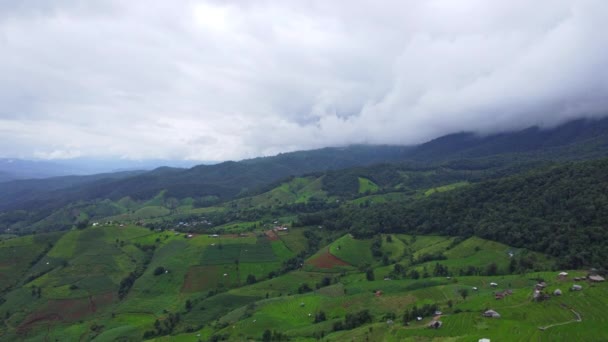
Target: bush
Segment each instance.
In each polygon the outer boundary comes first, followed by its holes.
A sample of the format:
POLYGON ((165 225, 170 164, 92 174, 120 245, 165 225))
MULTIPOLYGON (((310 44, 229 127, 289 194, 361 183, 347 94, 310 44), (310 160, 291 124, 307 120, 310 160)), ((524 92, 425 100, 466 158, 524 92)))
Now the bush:
POLYGON ((158 276, 165 273, 166 269, 164 267, 160 266, 155 269, 153 274, 155 275, 153 276, 158 276))

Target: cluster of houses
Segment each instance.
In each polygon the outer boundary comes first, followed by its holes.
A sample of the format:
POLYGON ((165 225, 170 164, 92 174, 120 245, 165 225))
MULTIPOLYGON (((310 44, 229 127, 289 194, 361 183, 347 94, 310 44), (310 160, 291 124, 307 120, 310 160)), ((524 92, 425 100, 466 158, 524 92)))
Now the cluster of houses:
MULTIPOLYGON (((544 292, 547 285, 543 280, 535 285, 533 296, 534 301, 540 301, 548 299, 551 297, 550 294, 544 292)), ((575 282, 579 281, 600 282, 605 281, 605 278, 595 272, 590 272, 587 276, 577 277, 572 278, 575 282)), ((583 291, 583 286, 578 284, 574 284, 570 287, 570 291, 583 291)), ((560 272, 557 277, 559 280, 563 281, 568 279, 568 272, 560 272)), ((555 296, 562 296, 562 289, 556 289, 551 293, 555 296)))
POLYGON ((195 221, 185 222, 181 221, 177 223, 177 227, 175 228, 191 227, 195 227, 201 225, 205 225, 209 226, 212 225, 212 222, 207 220, 203 218, 203 219, 199 221, 195 221))

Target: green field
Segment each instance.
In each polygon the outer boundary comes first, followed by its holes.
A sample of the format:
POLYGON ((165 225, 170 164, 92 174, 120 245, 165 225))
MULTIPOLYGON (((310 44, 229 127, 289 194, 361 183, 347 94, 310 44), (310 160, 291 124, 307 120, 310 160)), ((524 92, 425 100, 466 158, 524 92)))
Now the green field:
POLYGON ((329 249, 330 253, 352 265, 357 266, 375 263, 370 250, 371 241, 367 240, 358 240, 347 234, 331 244, 329 249))
POLYGON ((375 239, 356 239, 348 233, 339 237, 310 257, 303 267, 281 274, 283 263, 306 249, 308 240, 304 232, 311 230, 320 237, 332 238, 330 232, 316 228, 293 228, 270 240, 261 230, 247 235, 199 235, 189 238, 184 234, 167 231, 157 231, 135 226, 108 225, 54 234, 20 237, 0 241, 0 260, 3 272, 25 268, 19 277, 21 286, 6 292, 0 310, 6 318, 1 337, 6 339, 83 338, 101 340, 139 340, 147 332, 154 331, 155 320, 164 321, 179 312, 180 320, 168 336, 151 336, 157 340, 186 340, 223 336, 229 340, 259 340, 265 330, 279 330, 295 341, 315 341, 322 331, 326 341, 358 340, 413 341, 437 340, 454 341, 487 338, 495 340, 606 340, 604 306, 608 304, 608 286, 604 283, 593 284, 583 281, 583 292, 569 292, 573 277, 584 275, 586 271, 569 271, 569 278, 558 280, 553 260, 544 255, 482 239, 396 234, 384 234, 375 239), (404 311, 432 304, 443 312, 441 329, 427 329, 431 316, 404 325, 402 319, 404 311), (369 310, 371 320, 359 328, 334 332, 334 324, 361 310, 369 310), (540 277, 548 283, 546 294, 560 288, 564 294, 539 303, 532 300, 533 287, 540 277), (532 260, 535 268, 548 270, 540 273, 508 274, 512 258, 532 260), (327 269, 311 267, 310 261, 330 255, 348 264, 327 269), (492 262, 497 266, 495 275, 461 275, 471 267, 483 273, 492 262), (133 271, 138 274, 123 299, 118 290, 133 271), (501 313, 501 319, 485 318, 480 314, 489 307, 501 313), (433 276, 437 263, 446 266, 452 276, 433 276), (513 293, 501 300, 494 299, 494 292, 510 289, 513 293), (374 241, 379 241, 381 257, 373 258, 371 249, 374 241), (375 280, 369 281, 363 269, 373 268, 375 280), (397 263, 407 271, 402 276, 393 272, 397 263), (441 255, 443 259, 419 262, 430 255, 441 255), (326 320, 315 324, 315 315, 324 312, 326 320), (413 280, 408 274, 417 269, 422 277, 413 280), (20 258, 38 251, 39 257, 20 258), (388 325, 386 317, 392 317, 395 323, 388 325), (461 293, 464 288, 468 293, 464 299, 461 293), (575 320, 577 314, 582 317, 581 323, 575 320))
POLYGON ((358 185, 359 183, 358 192, 361 193, 371 193, 375 192, 379 190, 379 186, 369 179, 362 177, 358 177, 358 185))
POLYGON ((452 190, 469 185, 469 182, 464 181, 466 182, 458 182, 441 186, 429 189, 424 192, 424 196, 429 196, 435 193, 438 193, 452 190))

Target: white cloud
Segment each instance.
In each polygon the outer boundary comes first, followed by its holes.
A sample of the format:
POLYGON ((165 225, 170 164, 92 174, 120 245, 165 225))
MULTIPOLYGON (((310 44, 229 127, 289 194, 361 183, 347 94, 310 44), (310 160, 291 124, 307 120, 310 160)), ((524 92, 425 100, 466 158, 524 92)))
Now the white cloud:
POLYGON ((491 2, 439 0, 387 2, 382 6, 370 1, 341 2, 257 1, 244 2, 190 1, 171 3, 160 1, 25 1, 0 3, 0 156, 59 158, 73 155, 140 158, 234 159, 293 150, 354 143, 419 143, 446 133, 465 130, 485 132, 520 128, 535 124, 552 125, 574 117, 608 114, 608 56, 608 3, 600 0, 491 2))

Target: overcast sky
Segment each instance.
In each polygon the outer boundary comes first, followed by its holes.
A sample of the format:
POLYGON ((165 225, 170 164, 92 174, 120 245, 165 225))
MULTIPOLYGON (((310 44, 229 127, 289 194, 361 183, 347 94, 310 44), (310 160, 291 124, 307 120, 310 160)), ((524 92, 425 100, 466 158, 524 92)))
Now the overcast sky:
POLYGON ((608 0, 488 1, 425 0, 415 1, 182 1, 0 0, 0 157, 43 158, 49 159, 88 156, 214 160, 239 159, 295 150, 360 143, 389 144, 415 144, 445 134, 464 130, 484 133, 522 128, 532 125, 550 126, 574 117, 608 115, 608 0))

